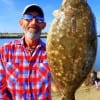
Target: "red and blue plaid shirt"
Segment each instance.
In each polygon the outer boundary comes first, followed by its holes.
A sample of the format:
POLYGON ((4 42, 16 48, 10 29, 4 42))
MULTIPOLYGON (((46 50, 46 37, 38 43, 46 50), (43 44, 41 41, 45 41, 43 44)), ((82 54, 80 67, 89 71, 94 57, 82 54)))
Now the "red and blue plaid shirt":
POLYGON ((4 45, 0 47, 0 100, 51 100, 51 77, 50 68, 47 61, 47 57, 46 53, 45 44, 40 40, 39 44, 37 46, 34 51, 32 55, 30 55, 30 53, 24 45, 24 41, 23 43, 24 38, 20 38, 22 39, 15 40, 4 45))

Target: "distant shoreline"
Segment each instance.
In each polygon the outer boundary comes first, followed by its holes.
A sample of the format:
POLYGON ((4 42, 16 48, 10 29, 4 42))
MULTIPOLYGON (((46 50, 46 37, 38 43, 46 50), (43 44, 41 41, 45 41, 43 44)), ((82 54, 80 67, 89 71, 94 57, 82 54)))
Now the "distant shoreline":
MULTIPOLYGON (((0 38, 19 38, 23 36, 23 33, 0 33, 0 38)), ((41 33, 41 38, 46 38, 47 37, 47 33, 41 33)))

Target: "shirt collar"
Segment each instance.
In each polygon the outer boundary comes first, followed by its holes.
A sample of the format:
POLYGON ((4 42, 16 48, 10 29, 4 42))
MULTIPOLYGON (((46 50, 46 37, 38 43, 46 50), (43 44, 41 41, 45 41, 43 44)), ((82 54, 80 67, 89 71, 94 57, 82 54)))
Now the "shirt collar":
MULTIPOLYGON (((24 42, 24 37, 25 39, 24 35, 23 37, 14 41, 14 44, 19 45, 25 45, 24 42)), ((40 38, 39 44, 37 46, 39 47, 44 46, 45 48, 45 44, 40 38)))

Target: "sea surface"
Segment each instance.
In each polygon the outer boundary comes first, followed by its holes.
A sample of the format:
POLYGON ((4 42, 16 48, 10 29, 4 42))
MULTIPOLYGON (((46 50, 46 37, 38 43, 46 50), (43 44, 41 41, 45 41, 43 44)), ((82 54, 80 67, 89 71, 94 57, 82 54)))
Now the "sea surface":
MULTIPOLYGON (((100 37, 98 37, 98 43, 97 50, 97 54, 94 66, 94 70, 96 71, 100 71, 100 37)), ((15 39, 16 38, 8 38, 10 39, 6 38, 2 38, 4 39, 0 39, 0 46, 7 42, 8 42, 15 39)), ((42 39, 46 44, 46 38, 41 38, 42 39)))

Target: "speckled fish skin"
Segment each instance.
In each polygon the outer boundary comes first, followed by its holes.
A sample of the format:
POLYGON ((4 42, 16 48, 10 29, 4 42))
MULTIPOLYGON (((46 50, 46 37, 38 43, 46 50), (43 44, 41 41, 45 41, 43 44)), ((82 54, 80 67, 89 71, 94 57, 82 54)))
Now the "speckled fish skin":
POLYGON ((55 11, 55 13, 54 11, 55 17, 51 25, 50 30, 48 33, 47 40, 47 47, 46 45, 48 60, 51 67, 51 72, 56 84, 58 87, 60 91, 64 96, 65 99, 62 100, 75 100, 75 99, 74 95, 76 90, 81 84, 87 76, 93 67, 93 66, 95 62, 97 47, 97 35, 95 22, 95 18, 89 6, 86 1, 87 0, 63 0, 62 5, 60 9, 55 11))

